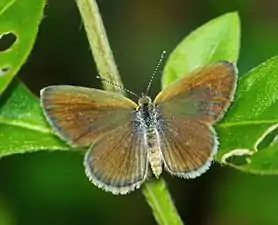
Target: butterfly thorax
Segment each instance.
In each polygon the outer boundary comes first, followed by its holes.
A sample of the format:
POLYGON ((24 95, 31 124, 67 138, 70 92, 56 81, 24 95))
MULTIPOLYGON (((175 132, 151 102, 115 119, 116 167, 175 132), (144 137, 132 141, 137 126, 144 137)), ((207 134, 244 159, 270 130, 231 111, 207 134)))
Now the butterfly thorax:
POLYGON ((158 178, 162 171, 162 161, 160 147, 159 142, 159 138, 157 128, 159 120, 158 113, 158 112, 154 103, 152 103, 151 98, 148 97, 143 95, 139 100, 138 102, 139 106, 137 109, 136 115, 137 119, 137 122, 139 122, 140 129, 143 134, 144 139, 146 147, 148 157, 148 161, 150 164, 153 174, 158 178))

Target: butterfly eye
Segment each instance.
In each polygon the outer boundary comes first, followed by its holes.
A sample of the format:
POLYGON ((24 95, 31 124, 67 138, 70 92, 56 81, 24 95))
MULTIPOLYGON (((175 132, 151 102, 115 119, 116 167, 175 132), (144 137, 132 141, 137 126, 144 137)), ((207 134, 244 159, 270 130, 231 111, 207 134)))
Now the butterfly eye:
POLYGON ((140 106, 142 106, 150 104, 152 101, 150 97, 143 95, 140 99, 139 97, 138 104, 140 106))

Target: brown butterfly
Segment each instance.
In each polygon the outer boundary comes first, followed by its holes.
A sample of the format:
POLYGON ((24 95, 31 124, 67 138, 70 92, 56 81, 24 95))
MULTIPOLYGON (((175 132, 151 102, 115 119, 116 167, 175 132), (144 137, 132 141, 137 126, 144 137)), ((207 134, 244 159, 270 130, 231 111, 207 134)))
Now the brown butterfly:
POLYGON ((148 176, 150 170, 158 179, 164 167, 170 174, 184 178, 194 178, 202 174, 209 168, 218 144, 215 131, 212 125, 221 118, 224 112, 231 103, 236 88, 237 73, 233 64, 225 61, 218 62, 201 68, 173 82, 159 93, 153 102, 150 97, 144 94, 139 99, 138 104, 121 95, 103 90, 82 87, 61 85, 47 87, 41 90, 41 103, 45 116, 60 137, 72 145, 81 146, 91 146, 85 155, 84 164, 87 176, 97 186, 115 194, 125 194, 141 186, 148 176))

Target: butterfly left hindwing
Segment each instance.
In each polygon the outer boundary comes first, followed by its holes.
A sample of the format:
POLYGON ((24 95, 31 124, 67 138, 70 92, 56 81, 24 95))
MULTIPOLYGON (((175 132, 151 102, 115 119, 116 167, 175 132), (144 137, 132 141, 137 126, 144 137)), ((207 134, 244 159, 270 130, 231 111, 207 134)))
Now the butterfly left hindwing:
POLYGON ((115 194, 125 194, 139 187, 143 183, 147 176, 148 165, 146 144, 143 133, 136 127, 134 127, 133 121, 126 121, 120 126, 108 132, 101 136, 95 141, 90 150, 86 153, 84 164, 86 169, 86 173, 92 182, 99 187, 100 187, 115 194))

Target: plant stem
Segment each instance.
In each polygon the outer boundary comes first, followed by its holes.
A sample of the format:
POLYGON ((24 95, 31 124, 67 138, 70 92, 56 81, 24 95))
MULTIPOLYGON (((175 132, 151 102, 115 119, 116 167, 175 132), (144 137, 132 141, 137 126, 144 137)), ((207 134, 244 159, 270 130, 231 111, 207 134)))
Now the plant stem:
POLYGON ((173 201, 167 188, 166 185, 165 181, 162 179, 158 179, 160 180, 156 180, 150 181, 144 185, 143 193, 148 203, 151 207, 153 211, 154 216, 159 225, 182 225, 183 223, 174 205, 173 201))
MULTIPOLYGON (((85 28, 92 52, 94 58, 100 75, 104 78, 110 81, 119 85, 123 85, 121 81, 112 53, 106 34, 105 30, 99 11, 98 7, 95 0, 76 0, 85 28)), ((146 198, 146 200, 151 207, 153 211, 154 216, 159 224, 164 225, 179 225, 183 224, 178 214, 165 183, 162 179, 146 183, 143 187, 143 192, 146 198)), ((104 82, 104 89, 109 90, 116 90, 115 87, 104 82)))
MULTIPOLYGON (((90 46, 98 71, 99 75, 103 78, 116 84, 122 86, 122 82, 111 50, 105 30, 101 17, 97 4, 94 0, 76 0, 84 25, 87 35, 90 46)), ((120 93, 124 94, 124 91, 119 89, 114 86, 107 83, 108 82, 103 82, 103 85, 106 90, 122 92, 120 93)))

